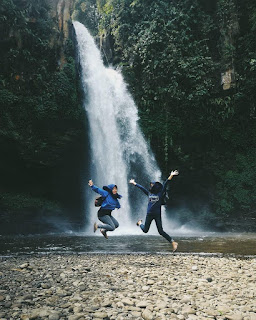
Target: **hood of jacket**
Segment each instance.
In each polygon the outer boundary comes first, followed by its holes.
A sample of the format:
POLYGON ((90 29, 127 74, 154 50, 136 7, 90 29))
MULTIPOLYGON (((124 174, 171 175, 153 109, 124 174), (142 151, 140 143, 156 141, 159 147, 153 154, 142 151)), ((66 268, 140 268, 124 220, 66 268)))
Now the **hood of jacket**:
POLYGON ((118 187, 114 184, 110 184, 106 186, 103 186, 103 188, 104 190, 109 192, 112 196, 112 197, 116 198, 120 198, 119 199, 123 197, 117 193, 118 194, 113 194, 112 191, 115 186, 116 188, 118 187))
POLYGON ((160 182, 150 182, 152 185, 153 183, 153 185, 150 190, 151 193, 156 194, 157 194, 162 190, 163 186, 160 182))

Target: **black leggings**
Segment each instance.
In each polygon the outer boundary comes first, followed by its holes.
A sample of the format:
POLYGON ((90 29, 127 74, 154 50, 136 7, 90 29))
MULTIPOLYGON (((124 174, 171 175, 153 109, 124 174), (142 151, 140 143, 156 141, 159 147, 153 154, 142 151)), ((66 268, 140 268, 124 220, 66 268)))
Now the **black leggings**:
POLYGON ((155 220, 155 221, 157 228, 158 231, 160 235, 164 237, 165 239, 171 243, 173 242, 173 240, 163 229, 162 224, 161 213, 148 213, 146 217, 146 219, 145 224, 141 224, 140 227, 144 233, 146 233, 148 232, 152 221, 155 220))

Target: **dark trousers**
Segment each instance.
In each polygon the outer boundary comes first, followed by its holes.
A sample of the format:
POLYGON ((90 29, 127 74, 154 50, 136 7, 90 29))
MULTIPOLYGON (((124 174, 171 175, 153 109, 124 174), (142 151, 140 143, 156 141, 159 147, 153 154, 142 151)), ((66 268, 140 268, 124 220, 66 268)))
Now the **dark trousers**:
POLYGON ((155 220, 156 225, 157 227, 157 229, 160 235, 164 237, 165 239, 171 243, 173 242, 173 240, 163 229, 162 224, 161 213, 147 213, 145 224, 141 224, 140 227, 144 233, 146 233, 148 232, 152 221, 155 220))

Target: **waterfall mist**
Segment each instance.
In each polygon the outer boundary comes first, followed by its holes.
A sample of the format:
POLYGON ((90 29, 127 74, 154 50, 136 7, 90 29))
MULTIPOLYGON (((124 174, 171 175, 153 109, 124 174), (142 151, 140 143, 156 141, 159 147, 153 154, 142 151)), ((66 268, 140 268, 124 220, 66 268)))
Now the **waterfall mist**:
MULTIPOLYGON (((81 81, 84 94, 84 106, 88 118, 90 146, 89 148, 90 176, 87 178, 93 180, 94 184, 101 188, 105 185, 112 183, 118 185, 118 191, 123 197, 120 201, 121 205, 121 209, 113 211, 113 215, 119 220, 120 226, 114 233, 138 233, 135 224, 137 217, 145 217, 146 209, 147 199, 141 191, 128 183, 130 178, 134 178, 140 183, 144 185, 152 180, 160 179, 161 174, 154 157, 147 144, 141 132, 138 122, 138 114, 136 106, 132 98, 122 77, 121 73, 109 67, 105 67, 99 51, 92 37, 84 26, 78 22, 73 22, 76 34, 78 45, 78 53, 81 70, 81 81)), ((97 220, 97 208, 94 207, 94 199, 97 195, 88 187, 86 193, 86 199, 87 231, 92 231, 93 222, 97 220)))

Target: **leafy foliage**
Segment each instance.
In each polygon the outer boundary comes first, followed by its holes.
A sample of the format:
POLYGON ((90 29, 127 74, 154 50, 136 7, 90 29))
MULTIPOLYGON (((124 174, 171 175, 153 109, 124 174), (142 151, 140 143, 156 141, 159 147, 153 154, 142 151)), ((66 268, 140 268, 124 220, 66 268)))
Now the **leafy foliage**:
MULTIPOLYGON (((140 122, 145 135, 154 151, 163 172, 167 175, 170 168, 179 168, 182 174, 176 179, 172 204, 177 208, 184 205, 192 211, 195 218, 201 210, 201 216, 213 218, 213 213, 219 219, 255 216, 255 206, 256 126, 255 122, 256 80, 256 5, 254 0, 216 0, 212 1, 196 0, 153 0, 76 0, 73 18, 83 22, 101 43, 112 64, 121 68, 139 109, 140 122)), ((1 40, 0 81, 0 137, 2 156, 0 162, 1 183, 0 190, 5 196, 5 211, 13 200, 13 206, 19 208, 22 203, 34 205, 32 198, 37 199, 38 205, 49 200, 53 203, 62 197, 57 192, 65 194, 65 187, 61 186, 63 174, 71 182, 70 157, 66 155, 72 150, 72 158, 78 151, 73 149, 76 140, 82 151, 82 135, 85 130, 76 73, 74 46, 71 40, 67 41, 62 49, 62 36, 56 25, 57 21, 49 15, 49 9, 45 1, 39 0, 20 1, 16 0, 2 0, 0 11, 1 40), (64 48, 66 61, 63 68, 60 59, 60 53, 64 48), (52 176, 58 177, 59 183, 53 182, 52 176)), ((78 175, 78 169, 72 173, 78 175)))
POLYGON ((0 172, 1 176, 0 191, 7 194, 12 194, 13 203, 1 199, 0 208, 7 210, 13 206, 19 207, 20 199, 27 198, 26 203, 30 202, 36 207, 33 202, 33 197, 44 200, 36 200, 39 208, 43 202, 59 200, 63 202, 62 198, 58 196, 57 183, 52 181, 54 175, 53 170, 58 171, 58 166, 64 166, 68 152, 77 142, 81 143, 81 136, 84 135, 83 111, 81 107, 78 80, 75 62, 75 52, 72 39, 62 43, 62 35, 57 26, 57 22, 51 15, 46 1, 38 0, 21 1, 15 0, 3 0, 1 4, 0 20, 3 39, 1 43, 0 108, 0 135, 1 149, 0 172), (63 49, 66 61, 64 65, 61 65, 60 53, 63 49), (23 197, 24 192, 29 195, 23 197))
POLYGON ((165 174, 172 168, 179 168, 182 174, 177 181, 175 188, 177 199, 176 204, 184 203, 197 212, 206 204, 210 205, 212 211, 221 218, 254 212, 256 191, 253 184, 256 161, 255 155, 255 74, 256 70, 255 47, 256 6, 254 1, 218 0, 209 2, 203 1, 186 0, 180 1, 103 0, 98 1, 99 23, 98 32, 112 39, 114 56, 112 61, 116 66, 121 67, 139 108, 141 126, 155 153, 158 161, 165 174), (221 74, 231 75, 228 91, 221 83, 221 74))

